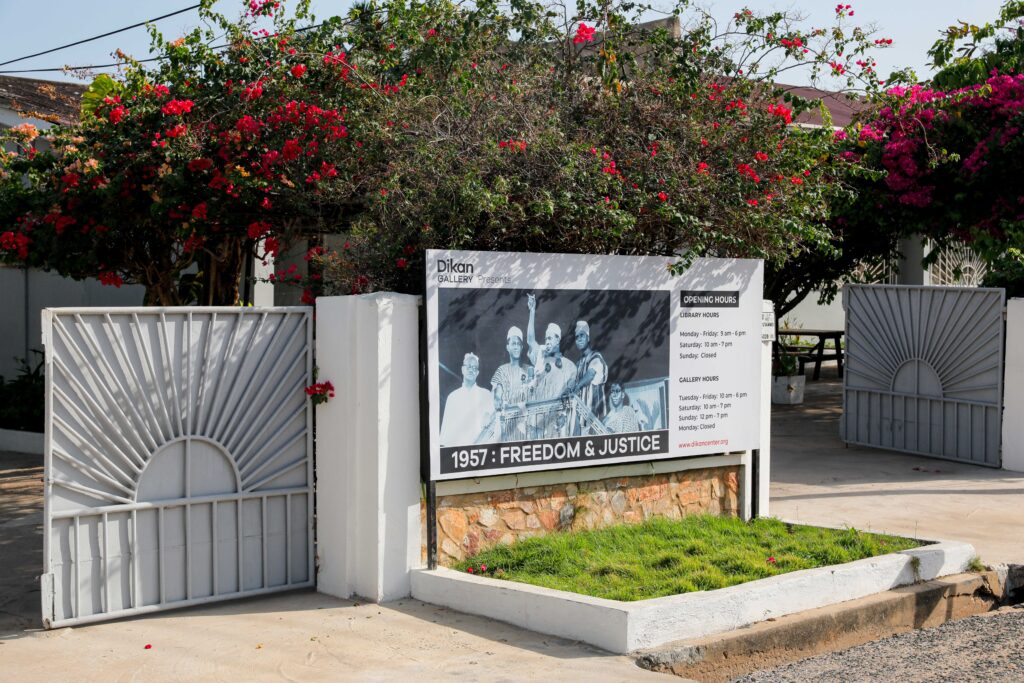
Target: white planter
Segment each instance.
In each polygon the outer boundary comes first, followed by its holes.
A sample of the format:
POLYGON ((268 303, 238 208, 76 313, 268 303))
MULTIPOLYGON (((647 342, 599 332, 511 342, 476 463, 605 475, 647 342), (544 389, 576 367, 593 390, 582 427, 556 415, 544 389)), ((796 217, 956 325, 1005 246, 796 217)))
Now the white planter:
POLYGON ((623 654, 676 641, 727 632, 762 621, 859 598, 911 584, 966 571, 976 553, 970 544, 949 541, 842 564, 796 571, 720 589, 627 602, 594 597, 444 569, 412 571, 412 596, 425 602, 510 623, 534 631, 585 642, 615 653, 623 654))
POLYGON ((792 405, 801 404, 803 401, 806 377, 802 375, 794 376, 781 376, 772 378, 772 387, 771 400, 772 404, 783 405, 792 405))

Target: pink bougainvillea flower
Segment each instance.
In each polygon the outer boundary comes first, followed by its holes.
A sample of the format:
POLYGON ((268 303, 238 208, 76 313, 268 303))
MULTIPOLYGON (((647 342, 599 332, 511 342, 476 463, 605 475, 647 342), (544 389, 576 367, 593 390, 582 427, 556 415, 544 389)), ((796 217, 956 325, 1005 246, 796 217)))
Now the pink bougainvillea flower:
POLYGON ((581 22, 578 26, 575 34, 573 38, 573 43, 575 44, 588 43, 593 41, 594 39, 595 28, 581 22))

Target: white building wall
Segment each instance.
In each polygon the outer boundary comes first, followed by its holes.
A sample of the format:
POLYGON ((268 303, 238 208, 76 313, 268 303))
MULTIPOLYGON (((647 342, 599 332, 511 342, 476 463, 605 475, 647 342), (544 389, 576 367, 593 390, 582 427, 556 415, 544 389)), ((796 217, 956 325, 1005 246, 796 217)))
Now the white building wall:
POLYGON ((51 307, 134 306, 143 304, 144 287, 134 285, 126 285, 119 288, 101 285, 98 280, 92 279, 78 281, 38 269, 0 266, 0 352, 0 376, 10 378, 16 373, 18 366, 16 359, 25 358, 32 364, 32 350, 41 350, 41 310, 51 307))
POLYGON ((818 303, 820 292, 814 290, 792 310, 780 319, 780 328, 833 329, 845 329, 845 312, 842 305, 843 295, 841 290, 830 304, 822 305, 818 303))

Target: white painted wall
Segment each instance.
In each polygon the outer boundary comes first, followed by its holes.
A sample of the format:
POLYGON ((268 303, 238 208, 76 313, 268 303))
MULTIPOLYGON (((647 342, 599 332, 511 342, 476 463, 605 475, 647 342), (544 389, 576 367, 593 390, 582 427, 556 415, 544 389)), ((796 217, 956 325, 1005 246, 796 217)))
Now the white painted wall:
POLYGON ((0 376, 11 379, 18 368, 15 358, 29 358, 31 363, 36 357, 30 358, 31 349, 41 350, 41 311, 45 308, 70 307, 90 307, 137 306, 143 303, 144 287, 127 285, 120 288, 102 285, 95 279, 78 281, 38 269, 0 266, 0 352, 0 376))
POLYGON ((1004 378, 1004 400, 1002 430, 1002 469, 1020 472, 1024 472, 1024 298, 1014 298, 1007 302, 1004 378))
POLYGON ((845 312, 842 305, 843 295, 842 290, 831 303, 826 305, 819 305, 819 292, 814 290, 792 310, 780 318, 780 327, 796 327, 810 329, 845 329, 845 312))
POLYGON ((420 512, 419 297, 389 293, 377 293, 368 295, 318 298, 316 306, 316 343, 319 381, 331 381, 336 388, 336 398, 317 407, 316 471, 317 475, 318 591, 340 597, 356 595, 379 602, 408 596, 411 591, 411 570, 420 566, 421 540, 420 512))

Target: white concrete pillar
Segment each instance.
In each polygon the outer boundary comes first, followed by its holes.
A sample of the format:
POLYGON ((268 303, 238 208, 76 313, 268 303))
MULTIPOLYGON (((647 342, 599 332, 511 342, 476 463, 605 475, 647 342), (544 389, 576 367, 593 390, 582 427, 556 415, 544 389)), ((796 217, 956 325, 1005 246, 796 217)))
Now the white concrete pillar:
POLYGON ((1007 301, 1004 377, 1004 402, 1002 420, 1002 468, 1010 471, 1024 472, 1024 298, 1014 298, 1007 301))
POLYGON ((410 596, 410 571, 420 566, 421 540, 420 511, 420 441, 418 296, 378 293, 369 295, 319 298, 316 305, 316 352, 319 381, 332 381, 336 391, 335 398, 317 407, 317 437, 316 442, 318 591, 340 597, 358 596, 379 602, 410 596))
MULTIPOLYGON (((761 354, 761 390, 759 419, 760 423, 760 446, 758 472, 759 476, 758 489, 758 508, 759 516, 766 517, 770 515, 769 508, 770 499, 771 425, 772 348, 772 341, 762 341, 761 354)), ((768 299, 763 301, 763 312, 771 314, 774 321, 774 303, 768 299)))

